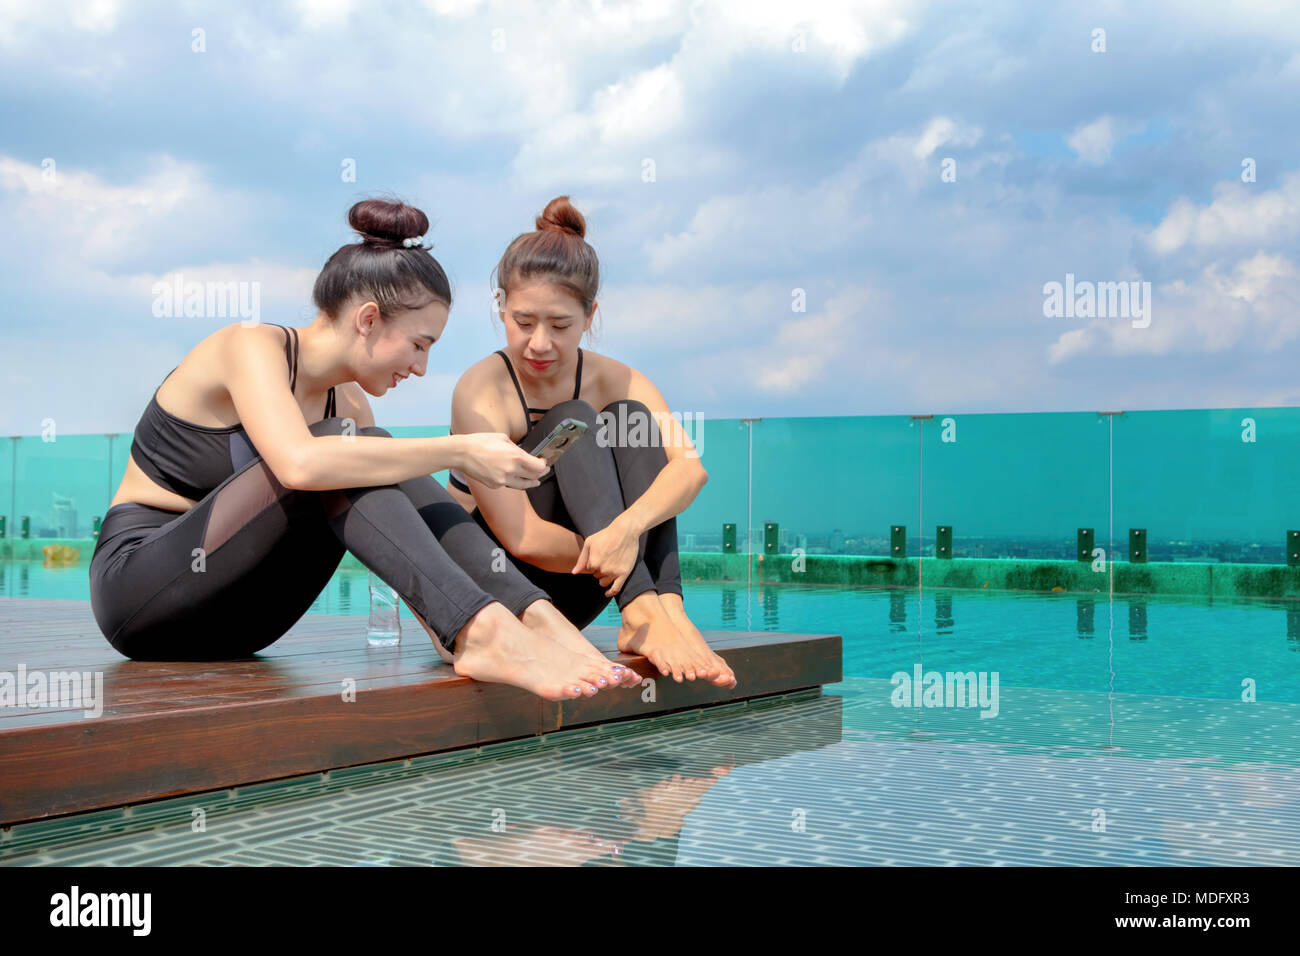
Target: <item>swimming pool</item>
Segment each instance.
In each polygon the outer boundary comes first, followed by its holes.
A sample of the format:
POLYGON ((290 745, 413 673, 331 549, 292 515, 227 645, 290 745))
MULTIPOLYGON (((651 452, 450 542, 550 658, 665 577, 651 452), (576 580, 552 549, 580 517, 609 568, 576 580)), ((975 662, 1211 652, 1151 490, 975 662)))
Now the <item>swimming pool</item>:
MULTIPOLYGON (((23 865, 94 864, 236 864, 455 865, 467 863, 584 863, 592 865, 885 864, 1300 865, 1300 650, 1295 609, 1284 602, 1235 602, 975 591, 885 590, 685 582, 686 605, 700 628, 842 633, 845 680, 815 692, 615 723, 410 760, 360 767, 13 827, 0 843, 0 863, 23 865), (894 674, 913 674, 920 671, 998 675, 996 714, 974 705, 900 706, 894 674), (204 832, 192 828, 196 810, 209 820, 204 832)), ((4 568, 5 594, 78 598, 85 569, 4 568)), ((313 613, 367 613, 366 576, 340 571, 312 609, 313 613)), ((596 624, 618 623, 612 605, 596 624)))
MULTIPOLYGON (((1256 700, 1300 704, 1300 602, 1129 596, 1050 594, 971 590, 889 589, 771 585, 746 589, 743 584, 684 581, 686 608, 701 630, 747 630, 842 634, 845 677, 886 678, 921 664, 924 672, 997 672, 1001 686, 1241 700, 1244 681, 1250 681, 1256 700)), ((86 567, 48 568, 37 562, 0 562, 0 596, 90 600, 86 567)), ((368 578, 364 573, 341 569, 333 577, 307 613, 366 616, 369 609, 368 578)), ((405 639, 426 639, 407 609, 400 609, 405 639)), ((620 618, 613 601, 594 623, 617 627, 620 618)))

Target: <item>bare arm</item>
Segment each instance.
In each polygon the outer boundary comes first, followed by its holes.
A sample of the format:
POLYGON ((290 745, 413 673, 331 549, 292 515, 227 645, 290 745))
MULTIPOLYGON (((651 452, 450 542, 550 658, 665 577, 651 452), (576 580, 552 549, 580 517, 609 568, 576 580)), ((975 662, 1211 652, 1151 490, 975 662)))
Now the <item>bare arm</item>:
POLYGON ((311 491, 393 484, 448 468, 461 467, 460 436, 417 438, 386 438, 381 436, 345 435, 313 436, 298 477, 297 489, 311 491))
POLYGON ((641 535, 670 517, 680 513, 692 502, 708 477, 691 442, 677 420, 671 417, 659 392, 640 372, 620 364, 619 373, 623 378, 623 387, 614 389, 645 405, 656 421, 667 460, 648 489, 605 527, 586 538, 573 572, 595 574, 608 597, 619 593, 635 566, 641 535))
POLYGON ((285 487, 300 490, 321 490, 391 484, 451 467, 464 468, 468 463, 464 454, 469 436, 397 439, 353 434, 322 436, 312 435, 289 388, 282 350, 253 329, 233 329, 224 341, 227 388, 246 433, 276 477, 285 487))
POLYGON ((626 508, 614 522, 623 522, 635 537, 686 510, 708 480, 708 475, 693 444, 678 421, 672 418, 665 401, 655 386, 639 371, 630 368, 627 398, 645 403, 658 425, 668 461, 645 493, 626 508))
MULTIPOLYGON (((569 572, 581 551, 582 538, 578 533, 537 515, 525 490, 505 487, 491 488, 466 475, 474 499, 487 524, 508 552, 526 562, 548 571, 569 572)), ((484 376, 467 372, 453 391, 451 429, 458 433, 490 431, 506 433, 508 425, 507 415, 484 376)))

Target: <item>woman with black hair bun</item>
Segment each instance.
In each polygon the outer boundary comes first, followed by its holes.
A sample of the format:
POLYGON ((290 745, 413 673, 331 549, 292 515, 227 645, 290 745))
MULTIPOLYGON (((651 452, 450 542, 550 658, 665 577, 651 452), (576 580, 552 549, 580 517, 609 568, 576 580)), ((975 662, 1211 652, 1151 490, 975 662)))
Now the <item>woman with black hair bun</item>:
POLYGON ((250 656, 277 640, 307 611, 349 550, 400 595, 459 675, 523 687, 551 701, 593 695, 602 687, 639 684, 637 675, 594 649, 538 588, 514 569, 492 570, 494 544, 431 475, 451 466, 492 487, 533 489, 547 466, 499 434, 486 433, 427 438, 395 438, 377 426, 365 395, 380 396, 409 376, 425 374, 429 349, 444 333, 452 300, 448 277, 423 240, 429 221, 422 211, 402 203, 369 198, 352 206, 347 219, 362 238, 335 251, 316 280, 312 297, 319 311, 309 328, 233 323, 204 338, 160 384, 136 427, 126 472, 106 512, 90 567, 91 603, 96 622, 115 650, 136 660, 221 660, 250 656))
POLYGON ((684 610, 675 517, 690 505, 708 478, 697 451, 655 385, 639 371, 614 359, 578 347, 595 314, 599 272, 595 251, 585 240, 586 222, 567 196, 559 196, 535 219, 536 229, 513 239, 494 271, 497 314, 505 327, 507 346, 466 370, 453 392, 451 433, 502 432, 524 449, 534 449, 560 423, 569 417, 586 423, 588 431, 565 452, 542 482, 525 488, 485 482, 472 474, 451 470, 449 490, 490 537, 504 547, 517 569, 545 591, 576 628, 588 626, 614 597, 623 618, 617 644, 621 651, 642 654, 674 681, 702 679, 727 688, 737 686, 734 671, 709 646, 684 610))

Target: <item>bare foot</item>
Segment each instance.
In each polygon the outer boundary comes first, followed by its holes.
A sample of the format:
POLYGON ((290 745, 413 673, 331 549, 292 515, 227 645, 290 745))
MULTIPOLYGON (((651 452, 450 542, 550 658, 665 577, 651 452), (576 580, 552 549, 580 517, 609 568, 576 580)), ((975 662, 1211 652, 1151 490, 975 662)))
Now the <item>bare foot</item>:
POLYGON ((641 676, 626 666, 612 662, 598 649, 587 640, 582 634, 550 601, 538 600, 528 606, 520 617, 521 622, 532 630, 546 636, 572 652, 588 658, 608 672, 608 686, 640 687, 641 676))
POLYGON ((678 631, 696 648, 697 652, 703 654, 711 665, 715 668, 713 676, 706 678, 717 686, 731 688, 735 687, 737 682, 734 672, 723 658, 715 653, 708 645, 700 632, 686 615, 681 596, 674 593, 659 594, 661 606, 678 631))
POLYGON ((665 676, 672 676, 679 684, 683 679, 694 680, 697 676, 709 680, 715 680, 720 669, 703 652, 678 630, 660 602, 660 596, 655 591, 646 591, 639 595, 622 610, 622 623, 617 642, 618 647, 622 652, 642 654, 665 676))
POLYGON ((552 701, 595 695, 598 691, 600 682, 606 680, 602 668, 588 657, 578 655, 549 639, 529 631, 500 602, 493 602, 477 612, 455 637, 453 654, 448 655, 438 636, 412 608, 412 613, 433 639, 440 653, 451 662, 458 675, 486 682, 499 682, 519 687, 552 701))

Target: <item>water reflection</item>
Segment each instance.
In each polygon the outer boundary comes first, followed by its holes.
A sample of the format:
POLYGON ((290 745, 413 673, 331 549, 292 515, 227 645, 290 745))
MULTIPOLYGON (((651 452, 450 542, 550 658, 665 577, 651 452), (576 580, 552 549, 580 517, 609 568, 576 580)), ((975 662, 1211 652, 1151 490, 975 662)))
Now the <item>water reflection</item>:
POLYGON ((1129 639, 1143 641, 1147 640, 1147 603, 1142 600, 1131 600, 1129 604, 1129 639))
POLYGON ((168 854, 189 853, 184 862, 214 864, 283 858, 328 865, 687 865, 1294 864, 1300 861, 1300 839, 1278 821, 1293 819, 1300 805, 1293 705, 1243 708, 1234 702, 1163 698, 1130 699, 1116 750, 1108 734, 1104 695, 1007 687, 1007 705, 995 721, 956 707, 930 713, 926 738, 915 733, 913 716, 889 704, 889 681, 849 678, 842 695, 755 706, 678 722, 652 721, 574 740, 561 734, 525 751, 473 754, 432 765, 381 764, 372 775, 304 778, 269 795, 250 791, 212 794, 207 832, 198 837, 189 830, 194 800, 150 805, 150 813, 89 823, 69 821, 67 837, 54 840, 48 823, 29 835, 16 826, 0 850, 1 863, 78 865, 78 854, 112 866, 115 848, 128 863, 147 833, 157 843, 176 833, 168 854), (1102 834, 1091 828, 1093 807, 1105 808, 1112 825, 1102 834), (319 824, 286 837, 274 820, 291 827, 308 816, 319 824), (1213 725, 1215 737, 1168 730, 1213 725))
MULTIPOLYGON (((436 865, 672 865, 679 862, 679 842, 689 819, 724 780, 741 768, 761 775, 766 767, 778 767, 786 757, 830 748, 842 742, 844 701, 837 697, 820 697, 757 711, 747 719, 736 716, 703 720, 690 731, 690 741, 676 742, 679 732, 665 729, 607 742, 547 748, 539 754, 509 758, 516 770, 505 784, 495 784, 480 773, 466 778, 467 786, 448 800, 445 789, 427 819, 429 830, 442 835, 434 847, 436 865)), ((801 806, 798 798, 776 798, 788 829, 791 810, 801 806)), ((730 787, 731 800, 744 788, 730 787)))
POLYGON ((721 592, 721 620, 724 626, 729 628, 735 625, 737 618, 737 593, 735 588, 722 587, 721 592))
POLYGON ((1091 599, 1078 599, 1076 603, 1076 619, 1077 635, 1082 638, 1089 639, 1093 637, 1095 632, 1094 618, 1095 614, 1095 601, 1091 599))
POLYGON ((936 634, 951 634, 955 622, 952 609, 953 599, 951 592, 940 592, 935 595, 935 616, 936 634))
MULTIPOLYGON (((340 609, 339 613, 347 614, 352 613, 352 591, 353 577, 349 576, 342 579, 340 583, 339 596, 340 609)), ((369 605, 369 594, 367 586, 366 593, 365 609, 368 611, 369 605)))
POLYGON ((907 615, 906 610, 908 593, 902 590, 894 589, 889 592, 889 610, 890 632, 900 632, 906 630, 907 615))
POLYGON ((779 630, 779 590, 772 587, 760 588, 760 601, 763 613, 763 629, 771 631, 779 630))

